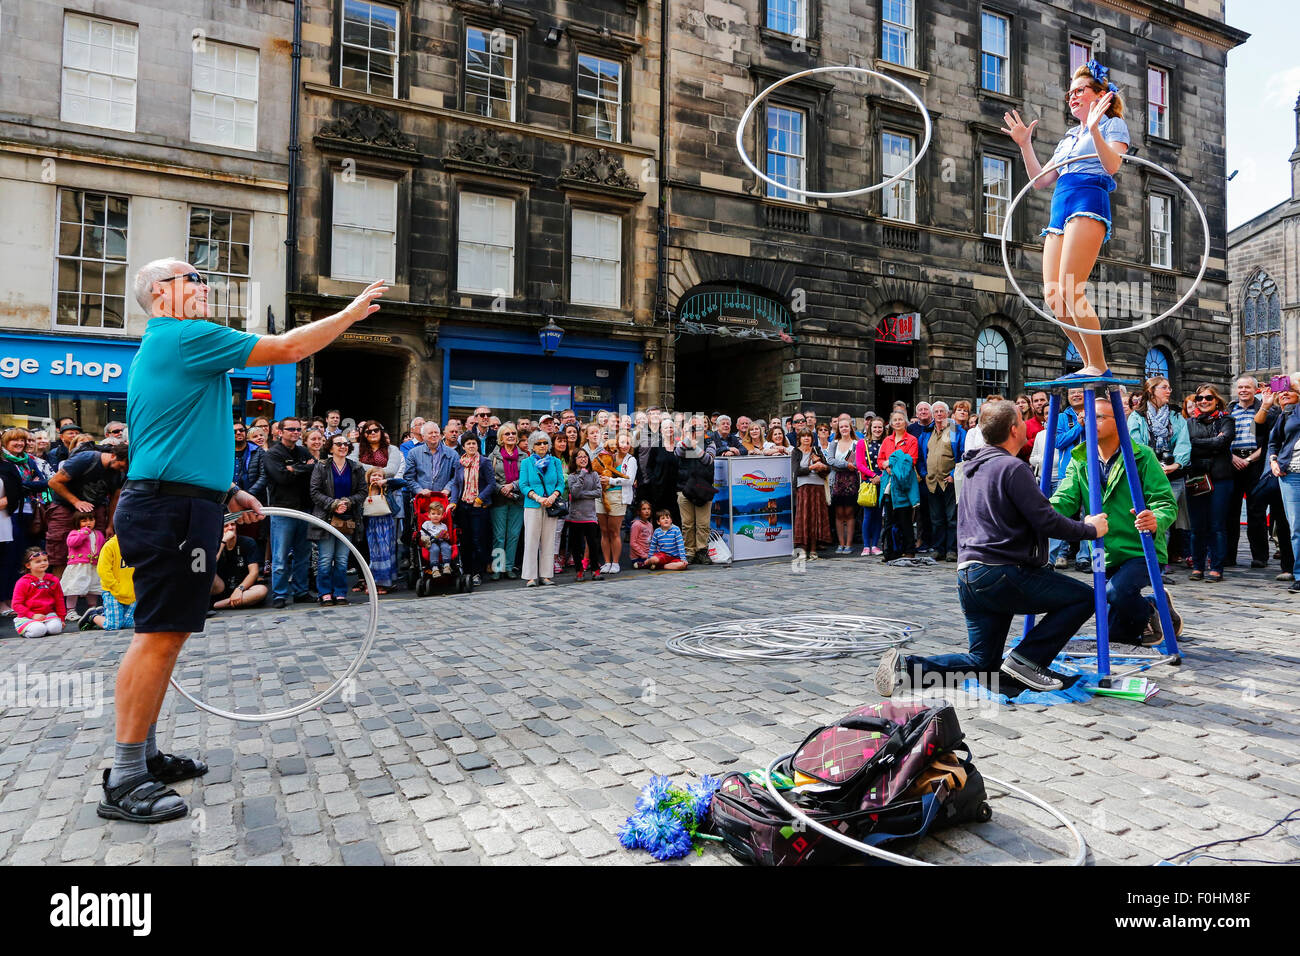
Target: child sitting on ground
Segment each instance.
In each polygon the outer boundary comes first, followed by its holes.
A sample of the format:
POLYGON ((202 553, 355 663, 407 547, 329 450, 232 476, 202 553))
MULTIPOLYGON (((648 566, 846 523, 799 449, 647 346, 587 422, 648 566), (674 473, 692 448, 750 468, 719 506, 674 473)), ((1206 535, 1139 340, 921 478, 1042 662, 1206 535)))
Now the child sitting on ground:
POLYGON ((439 577, 442 573, 451 574, 450 560, 452 553, 449 531, 444 519, 445 508, 441 502, 435 502, 430 507, 427 519, 421 527, 421 541, 429 550, 432 577, 439 577))
POLYGON ((643 499, 638 503, 637 516, 630 524, 629 545, 633 568, 641 568, 650 555, 649 544, 654 531, 652 507, 649 501, 643 499))
POLYGON ((67 533, 66 542, 68 559, 60 583, 66 601, 70 605, 67 618, 75 623, 81 615, 80 601, 83 596, 88 598, 87 610, 97 604, 100 591, 100 583, 96 568, 98 557, 104 543, 104 535, 95 529, 96 516, 92 513, 84 513, 78 517, 78 527, 67 533))
POLYGON ((683 536, 680 530, 673 524, 670 512, 665 509, 658 512, 656 516, 659 527, 653 532, 649 544, 650 555, 645 561, 643 566, 649 569, 659 569, 676 571, 688 569, 683 536))
MULTIPOLYGON (((102 590, 102 607, 99 614, 86 616, 99 628, 106 630, 134 628, 135 597, 133 583, 133 568, 126 565, 121 555, 118 539, 116 534, 106 542, 100 553, 97 568, 102 590)), ((87 629, 84 619, 82 629, 87 629)))
POLYGON ((18 580, 12 599, 12 606, 15 612, 14 622, 17 633, 24 638, 37 638, 61 633, 67 613, 63 591, 58 578, 47 572, 49 565, 48 556, 42 548, 32 547, 25 552, 23 562, 26 573, 18 580))

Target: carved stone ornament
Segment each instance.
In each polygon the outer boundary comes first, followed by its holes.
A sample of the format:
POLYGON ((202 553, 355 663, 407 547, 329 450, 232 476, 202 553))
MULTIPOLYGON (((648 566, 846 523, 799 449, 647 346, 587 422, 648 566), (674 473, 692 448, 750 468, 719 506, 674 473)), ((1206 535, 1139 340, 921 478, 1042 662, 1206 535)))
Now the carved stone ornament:
POLYGON ((524 152, 518 143, 507 139, 501 139, 495 130, 474 129, 450 145, 446 159, 515 172, 531 173, 533 164, 532 156, 524 152))
POLYGON ((640 192, 638 183, 625 170, 621 161, 611 155, 607 149, 602 148, 592 151, 563 170, 560 179, 564 181, 594 185, 613 189, 640 192))
POLYGON ((361 104, 345 108, 339 118, 322 126, 314 139, 317 143, 342 148, 354 149, 418 162, 419 154, 412 140, 403 135, 395 119, 392 115, 369 104, 361 104))

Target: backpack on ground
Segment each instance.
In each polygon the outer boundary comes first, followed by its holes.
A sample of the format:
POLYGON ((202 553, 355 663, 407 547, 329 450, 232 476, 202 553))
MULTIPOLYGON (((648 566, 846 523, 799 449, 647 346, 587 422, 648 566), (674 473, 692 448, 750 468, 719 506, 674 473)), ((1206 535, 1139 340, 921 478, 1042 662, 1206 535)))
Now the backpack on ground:
MULTIPOLYGON (((815 730, 777 769, 793 786, 781 795, 818 823, 871 846, 918 839, 933 830, 966 822, 987 820, 992 816, 982 778, 971 761, 953 708, 945 702, 936 705, 884 702, 859 708, 832 724, 815 730)), ((801 865, 835 863, 862 858, 861 854, 795 819, 767 793, 761 772, 727 774, 712 800, 709 825, 738 859, 762 865, 801 865)))

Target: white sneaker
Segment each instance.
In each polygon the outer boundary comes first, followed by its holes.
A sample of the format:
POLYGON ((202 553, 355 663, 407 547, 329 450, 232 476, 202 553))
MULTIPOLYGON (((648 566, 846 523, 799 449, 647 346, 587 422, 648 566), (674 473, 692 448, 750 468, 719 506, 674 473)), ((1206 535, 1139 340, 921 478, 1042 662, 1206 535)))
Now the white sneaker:
POLYGON ((451 574, 452 572, 451 567, 449 563, 444 563, 442 566, 442 572, 445 574, 451 574))
POLYGON ((80 620, 80 616, 77 612, 73 611, 69 611, 66 616, 65 620, 68 622, 72 622, 74 623, 80 620))
POLYGON ((860 556, 869 556, 873 553, 871 548, 865 548, 860 552, 860 556))
POLYGON ((619 563, 616 562, 611 565, 611 573, 620 574, 621 568, 619 563))
POLYGON ((442 573, 439 567, 435 566, 431 569, 430 574, 431 578, 439 578, 442 573))
POLYGON ((607 562, 600 567, 600 573, 605 574, 611 572, 612 565, 607 562))
POLYGON ((875 684, 880 695, 884 697, 891 697, 900 682, 902 675, 902 656, 896 648, 888 648, 882 656, 875 673, 875 684))

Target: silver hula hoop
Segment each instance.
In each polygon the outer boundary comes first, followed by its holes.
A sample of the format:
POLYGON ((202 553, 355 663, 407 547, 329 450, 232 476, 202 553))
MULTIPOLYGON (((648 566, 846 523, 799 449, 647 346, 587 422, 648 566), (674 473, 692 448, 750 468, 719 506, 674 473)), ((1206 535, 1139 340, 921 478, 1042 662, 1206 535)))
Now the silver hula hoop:
MULTIPOLYGON (((364 557, 348 538, 328 523, 312 515, 292 509, 273 507, 262 507, 262 514, 269 516, 279 516, 303 520, 333 535, 344 543, 356 560, 366 581, 369 595, 369 621, 366 635, 357 654, 345 672, 324 691, 305 701, 280 711, 265 713, 239 713, 223 709, 207 703, 185 690, 174 676, 170 679, 171 686, 185 699, 203 711, 238 722, 252 723, 271 722, 295 717, 328 701, 357 673, 364 662, 376 638, 379 612, 376 585, 368 564, 364 557)), ((235 520, 242 512, 225 515, 225 521, 235 520)))
MULTIPOLYGON (((1198 214, 1203 228, 1205 240, 1199 271, 1186 293, 1167 311, 1143 322, 1117 329, 1084 330, 1086 334, 1118 334, 1137 331, 1156 324, 1174 313, 1188 301, 1200 284, 1206 271, 1210 254, 1211 240, 1207 217, 1201 204, 1187 185, 1171 172, 1150 161, 1125 153, 1120 155, 1123 161, 1134 162, 1155 170, 1177 184, 1190 200, 1198 214)), ((1007 247, 1013 214, 1017 206, 1038 180, 1061 166, 1092 158, 1100 158, 1096 152, 1046 166, 1024 186, 1014 198, 1007 210, 1001 238, 1001 250, 1003 265, 1011 285, 1024 302, 1041 316, 1065 329, 1078 330, 1076 326, 1063 322, 1031 300, 1023 291, 1012 274, 1007 247)))
POLYGON ((736 147, 744 165, 761 180, 776 188, 810 198, 824 199, 843 198, 865 194, 881 189, 901 179, 918 164, 930 145, 932 130, 931 118, 925 105, 916 94, 895 78, 867 68, 848 66, 828 66, 800 71, 771 84, 749 103, 739 121, 736 132, 736 147), (804 77, 828 72, 847 72, 876 77, 894 86, 908 97, 920 110, 924 123, 924 136, 922 145, 913 161, 892 177, 872 186, 837 192, 819 192, 795 188, 773 180, 757 168, 745 150, 743 142, 744 132, 755 109, 771 93, 786 84, 804 77))
MULTIPOLYGON (((862 853, 900 865, 911 866, 935 866, 935 864, 865 844, 815 820, 783 798, 774 785, 772 776, 779 764, 793 755, 787 754, 772 761, 764 775, 765 787, 771 797, 794 818, 825 836, 862 853)), ((1030 803, 1045 811, 1062 823, 1075 840, 1075 852, 1068 864, 1072 866, 1082 866, 1086 863, 1087 847, 1084 838, 1075 825, 1056 808, 1017 786, 984 774, 983 778, 986 784, 991 784, 1014 798, 1030 803)))

